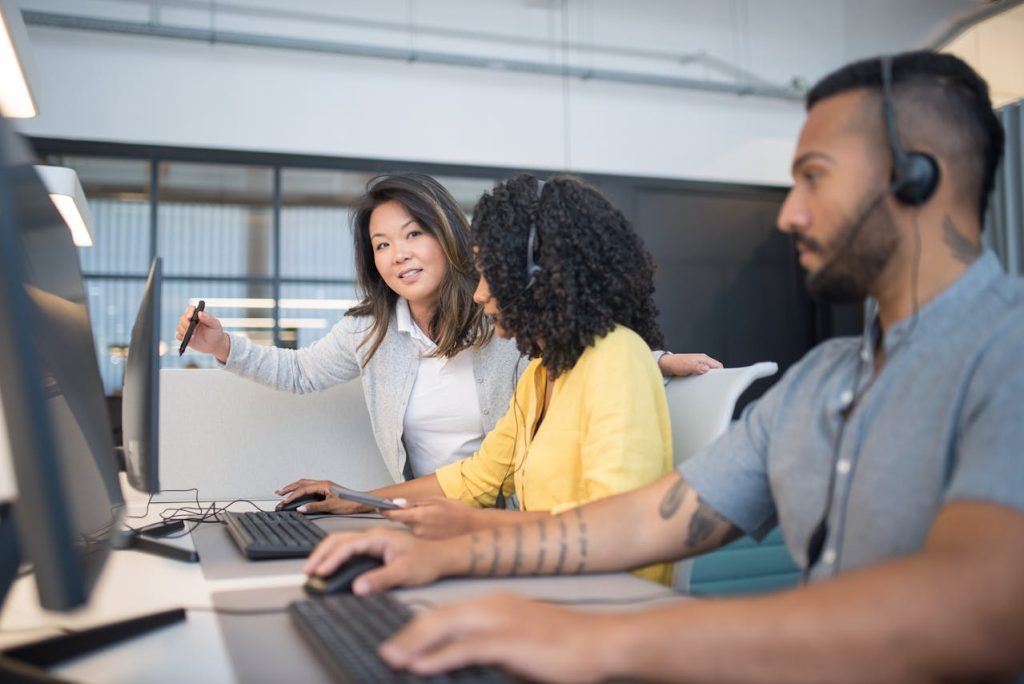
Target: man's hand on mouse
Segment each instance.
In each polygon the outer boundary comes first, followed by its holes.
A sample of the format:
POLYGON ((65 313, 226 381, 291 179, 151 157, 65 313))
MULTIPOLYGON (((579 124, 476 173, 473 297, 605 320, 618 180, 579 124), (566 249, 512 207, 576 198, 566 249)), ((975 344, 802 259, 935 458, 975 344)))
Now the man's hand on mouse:
POLYGON ((285 497, 281 503, 287 503, 299 497, 310 494, 320 494, 325 497, 323 501, 307 503, 299 507, 297 511, 304 514, 350 514, 371 511, 369 507, 350 501, 340 499, 331 490, 331 486, 339 486, 332 481, 322 480, 301 479, 283 486, 274 492, 278 495, 285 497))
POLYGON ((326 537, 308 558, 303 571, 310 575, 328 576, 353 555, 364 554, 384 559, 384 567, 365 572, 354 581, 352 588, 354 594, 363 595, 401 586, 417 586, 431 583, 444 576, 466 572, 468 560, 460 557, 460 546, 445 540, 434 541, 418 538, 404 531, 376 528, 366 532, 354 533, 333 533, 326 537))

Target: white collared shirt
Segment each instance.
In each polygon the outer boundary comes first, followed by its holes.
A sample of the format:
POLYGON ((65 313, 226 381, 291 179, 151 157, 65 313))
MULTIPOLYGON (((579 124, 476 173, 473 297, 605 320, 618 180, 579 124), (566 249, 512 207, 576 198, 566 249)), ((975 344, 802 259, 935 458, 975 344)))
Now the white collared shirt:
POLYGON ((436 345, 419 327, 412 318, 407 300, 399 298, 396 303, 397 328, 399 332, 410 335, 419 352, 416 378, 405 412, 402 438, 413 474, 417 477, 431 473, 442 466, 473 455, 479 448, 484 436, 484 427, 478 403, 473 370, 472 349, 465 349, 450 359, 430 356, 436 349, 436 345))

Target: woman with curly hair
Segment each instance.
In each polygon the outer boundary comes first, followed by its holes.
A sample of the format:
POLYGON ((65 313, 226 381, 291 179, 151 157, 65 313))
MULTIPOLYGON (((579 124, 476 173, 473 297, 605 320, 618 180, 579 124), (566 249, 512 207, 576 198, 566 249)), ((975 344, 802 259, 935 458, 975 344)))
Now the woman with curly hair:
MULTIPOLYGON (((300 393, 318 391, 359 378, 363 386, 375 439, 385 465, 395 482, 433 473, 436 469, 474 454, 507 407, 515 378, 525 366, 514 342, 497 337, 472 296, 477 281, 468 222, 459 204, 441 184, 427 175, 399 172, 374 177, 354 206, 353 227, 357 280, 363 298, 323 338, 305 349, 289 350, 252 344, 246 337, 229 335, 212 313, 202 311, 190 347, 211 354, 231 372, 278 389, 300 393)), ((346 512, 345 504, 330 492, 333 481, 301 479, 277 490, 287 501, 314 492, 326 497, 325 501, 308 503, 300 510, 305 513, 346 512)), ((691 374, 718 363, 703 355, 665 354, 660 361, 668 374, 691 374)), ((190 306, 179 321, 177 336, 181 340, 193 311, 190 306)))
MULTIPOLYGON (((628 222, 597 190, 570 176, 556 176, 540 188, 537 179, 524 175, 497 186, 480 200, 473 217, 473 236, 479 280, 475 296, 493 322, 497 336, 514 340, 519 350, 533 359, 518 382, 508 411, 473 456, 441 468, 432 475, 375 491, 376 495, 405 498, 406 509, 384 513, 426 536, 445 536, 522 521, 523 516, 545 516, 652 482, 672 468, 670 421, 660 373, 649 349, 663 343, 656 317, 652 260, 628 222), (500 509, 504 498, 513 510, 500 509)), ((644 577, 670 582, 671 566, 657 565, 639 571, 644 577)), ((344 535, 330 537, 316 554, 321 563, 331 563, 330 550, 344 535)))

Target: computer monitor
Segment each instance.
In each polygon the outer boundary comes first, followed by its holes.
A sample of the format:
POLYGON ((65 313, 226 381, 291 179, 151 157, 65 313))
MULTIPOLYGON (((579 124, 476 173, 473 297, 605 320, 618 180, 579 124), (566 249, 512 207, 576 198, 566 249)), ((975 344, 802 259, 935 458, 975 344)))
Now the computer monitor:
POLYGON ((116 461, 76 248, 64 223, 35 172, 28 148, 6 121, 0 120, 0 376, 9 447, 18 493, 12 512, 22 553, 33 563, 40 604, 49 609, 68 609, 84 603, 109 551, 109 539, 120 529, 123 502, 117 479, 116 461))
POLYGON ((159 492, 158 451, 159 395, 160 300, 162 272, 162 260, 156 256, 151 266, 133 328, 125 366, 122 396, 122 427, 125 468, 129 484, 137 490, 152 494, 159 492))
MULTIPOLYGON (((120 537, 124 505, 117 477, 117 464, 77 253, 68 230, 36 174, 28 148, 4 118, 0 117, 0 386, 6 443, 0 453, 13 469, 13 501, 0 501, 0 602, 1 606, 22 559, 31 562, 40 605, 51 610, 68 610, 84 604, 110 552, 112 540, 120 537)), ((98 647, 184 618, 183 609, 148 615, 0 652, 0 681, 39 679, 31 665, 45 666, 98 647)))

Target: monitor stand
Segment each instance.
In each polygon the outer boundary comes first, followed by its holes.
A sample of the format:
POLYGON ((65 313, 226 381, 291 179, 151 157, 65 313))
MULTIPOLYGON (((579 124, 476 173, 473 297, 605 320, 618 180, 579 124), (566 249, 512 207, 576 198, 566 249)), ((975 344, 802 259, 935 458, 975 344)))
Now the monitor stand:
POLYGON ((199 556, 197 551, 161 542, 159 538, 180 531, 184 529, 184 522, 179 520, 165 522, 157 526, 150 526, 138 531, 134 530, 124 530, 111 544, 118 549, 131 549, 178 561, 189 562, 199 562, 199 556))
MULTIPOLYGON (((186 613, 184 609, 179 608, 145 615, 32 642, 24 645, 7 649, 0 653, 0 681, 11 684, 67 681, 51 676, 44 668, 53 666, 70 659, 185 619, 186 613)), ((21 557, 10 503, 0 503, 0 608, 17 573, 21 557)))

